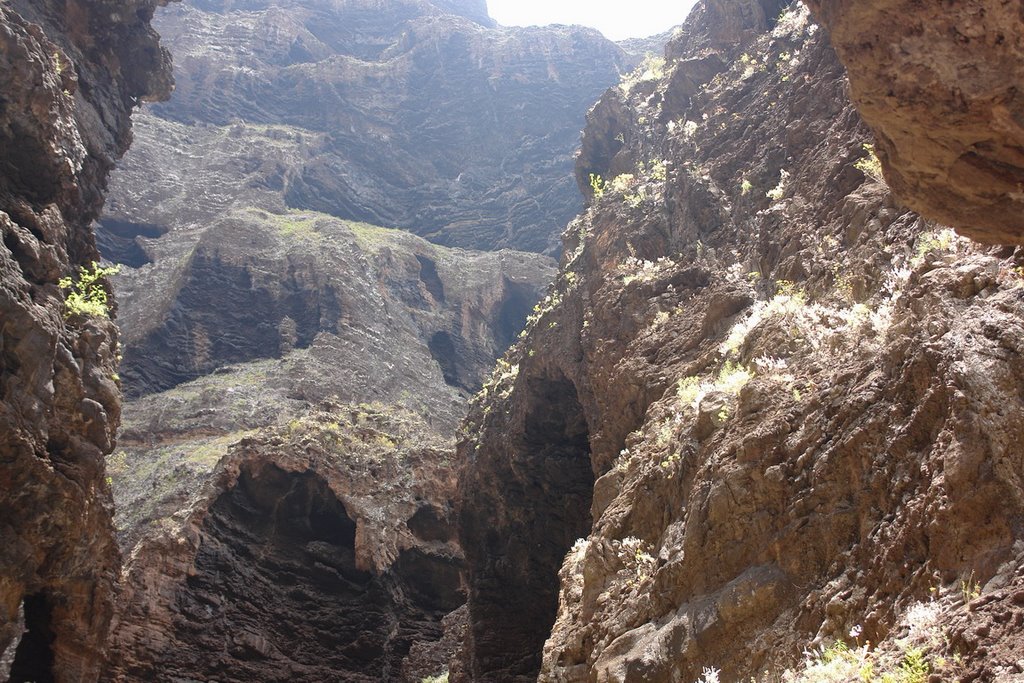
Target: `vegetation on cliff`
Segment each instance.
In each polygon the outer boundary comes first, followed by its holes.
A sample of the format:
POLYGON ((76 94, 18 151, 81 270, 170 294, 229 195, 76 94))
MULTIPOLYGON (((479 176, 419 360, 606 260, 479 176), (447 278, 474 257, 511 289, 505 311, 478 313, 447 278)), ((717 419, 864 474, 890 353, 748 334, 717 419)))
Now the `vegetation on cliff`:
POLYGON ((624 681, 773 680, 787 672, 795 680, 918 680, 923 674, 991 680, 1018 673, 1021 640, 983 619, 982 636, 971 635, 976 601, 963 599, 963 583, 978 582, 981 600, 1012 622, 1019 610, 1014 597, 1021 579, 1020 529, 1021 430, 1021 382, 1024 298, 1020 253, 1012 248, 984 249, 900 207, 876 170, 868 131, 847 96, 845 74, 822 31, 800 4, 749 1, 699 3, 687 24, 667 47, 664 70, 607 92, 589 114, 576 174, 590 206, 567 230, 561 271, 550 295, 504 363, 513 369, 473 405, 460 451, 460 532, 467 555, 470 625, 463 680, 624 681), (912 631, 923 608, 935 616, 928 637, 912 631), (812 647, 822 654, 805 662, 802 652, 812 647))

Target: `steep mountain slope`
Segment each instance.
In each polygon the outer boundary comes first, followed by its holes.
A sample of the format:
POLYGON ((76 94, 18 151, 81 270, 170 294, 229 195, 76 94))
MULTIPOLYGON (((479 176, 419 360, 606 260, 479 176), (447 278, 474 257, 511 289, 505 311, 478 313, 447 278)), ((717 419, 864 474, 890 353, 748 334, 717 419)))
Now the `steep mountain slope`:
MULTIPOLYGON (((166 97, 171 85, 169 60, 150 24, 155 1, 60 2, 11 0, 0 5, 0 309, 0 605, 0 677, 13 681, 95 681, 112 612, 113 589, 120 560, 114 539, 103 457, 111 450, 120 415, 120 396, 113 378, 118 344, 116 329, 106 317, 77 314, 67 306, 60 282, 98 258, 89 224, 99 215, 108 172, 130 142, 130 112, 139 100, 166 97)), ((85 292, 93 298, 107 286, 101 281, 85 292)))
POLYGON ((407 229, 441 244, 480 249, 511 248, 553 252, 560 228, 582 208, 571 181, 572 158, 586 109, 634 60, 595 31, 578 27, 498 28, 487 18, 484 3, 432 3, 421 0, 185 2, 159 14, 157 25, 176 56, 178 86, 174 98, 139 121, 139 143, 113 183, 112 198, 100 234, 112 258, 139 258, 136 236, 153 237, 173 226, 208 221, 232 205, 315 210, 352 220, 407 229), (136 253, 133 257, 112 248, 118 243, 136 253), (224 192, 229 185, 245 188, 245 192, 224 192), (228 154, 236 163, 222 164, 228 154))
POLYGON ((454 490, 454 436, 469 397, 499 355, 515 338, 553 273, 553 263, 542 255, 503 251, 484 253, 442 248, 406 232, 356 224, 312 212, 268 213, 254 209, 229 213, 210 226, 171 232, 155 243, 155 263, 117 276, 126 349, 121 374, 145 393, 126 402, 119 449, 109 461, 121 544, 128 557, 110 648, 107 680, 138 681, 173 675, 193 679, 245 676, 249 680, 417 681, 444 666, 456 641, 446 636, 441 620, 464 602, 459 550, 449 516, 454 490))
POLYGON ((1024 255, 1012 248, 983 249, 897 205, 868 147, 871 137, 847 96, 848 82, 826 36, 801 5, 771 0, 703 1, 667 48, 668 63, 606 93, 590 115, 576 172, 591 206, 566 232, 563 263, 555 286, 470 413, 467 438, 459 444, 459 521, 469 580, 469 637, 451 679, 489 681, 695 681, 707 667, 720 667, 722 680, 777 680, 788 667, 797 681, 805 647, 848 643, 850 681, 872 664, 875 677, 916 667, 943 680, 1008 680, 1021 674, 1022 643, 1010 624, 1021 623, 1020 586, 1024 578, 1024 419, 1024 255))
POLYGON ((539 192, 569 196, 569 129, 574 137, 586 102, 616 77, 623 53, 598 35, 581 29, 517 32, 490 28, 482 3, 193 2, 167 11, 159 22, 180 63, 179 88, 169 105, 140 116, 137 148, 114 179, 109 211, 98 231, 104 254, 125 266, 116 279, 124 353, 120 375, 129 399, 119 449, 109 460, 120 544, 128 558, 116 611, 105 680, 414 681, 443 670, 459 638, 465 598, 451 514, 455 429, 493 362, 516 338, 553 275, 554 261, 537 253, 446 248, 409 233, 350 220, 361 215, 431 234, 437 241, 507 243, 519 229, 543 249, 551 230, 522 215, 505 198, 489 209, 480 193, 498 182, 488 175, 483 184, 448 201, 451 177, 439 183, 437 164, 460 169, 466 182, 480 167, 504 166, 515 193, 528 171, 539 192), (514 96, 536 117, 542 102, 551 115, 536 121, 495 120, 501 133, 476 121, 514 96), (444 240, 432 233, 432 216, 464 211, 466 236, 444 240), (529 156, 526 168, 508 155, 529 156))

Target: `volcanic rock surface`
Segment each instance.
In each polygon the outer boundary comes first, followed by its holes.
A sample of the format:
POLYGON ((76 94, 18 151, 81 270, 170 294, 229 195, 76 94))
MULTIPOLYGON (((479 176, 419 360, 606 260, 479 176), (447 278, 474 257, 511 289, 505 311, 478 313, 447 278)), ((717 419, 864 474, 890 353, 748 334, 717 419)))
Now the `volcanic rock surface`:
POLYGON ((244 679, 258 681, 417 681, 446 667, 451 645, 438 662, 423 654, 422 647, 443 640, 443 618, 465 602, 460 570, 462 559, 451 523, 451 509, 443 503, 455 489, 449 441, 429 437, 430 429, 413 413, 325 403, 287 424, 241 440, 209 473, 178 516, 150 529, 129 562, 117 617, 107 679, 117 681, 181 679, 244 679), (409 656, 414 643, 422 650, 409 656))
POLYGON ((129 389, 119 450, 108 460, 117 507, 117 528, 127 561, 106 676, 115 681, 153 680, 167 674, 197 680, 238 676, 257 681, 413 681, 442 672, 458 642, 459 615, 444 618, 464 603, 460 552, 450 518, 454 487, 454 436, 468 400, 504 349, 513 342, 553 274, 553 261, 539 254, 504 251, 481 253, 440 247, 407 232, 354 223, 306 210, 279 215, 253 209, 230 212, 212 225, 171 231, 152 244, 154 262, 117 276, 126 349, 121 374, 129 389))
POLYGON ((1024 254, 1012 248, 984 249, 900 207, 866 148, 871 136, 848 97, 845 73, 824 33, 797 2, 704 0, 666 50, 668 62, 606 93, 590 113, 576 172, 590 206, 567 230, 561 272, 539 312, 472 407, 459 453, 459 525, 469 578, 469 639, 452 681, 696 681, 707 666, 721 669, 721 680, 776 680, 789 668, 800 679, 804 648, 869 641, 877 647, 875 676, 900 671, 919 658, 934 680, 1006 680, 1022 674, 1017 601, 1024 570, 1024 254), (974 632, 974 607, 985 615, 974 632))
POLYGON ((554 253, 559 230, 583 207, 572 181, 572 157, 587 108, 636 60, 595 31, 581 27, 499 28, 487 16, 483 2, 426 2, 422 0, 288 0, 232 2, 196 0, 169 7, 157 17, 157 26, 176 56, 177 91, 169 103, 154 107, 139 123, 139 141, 113 183, 112 196, 100 233, 105 254, 121 262, 145 261, 144 242, 177 224, 209 222, 232 205, 315 210, 351 220, 407 229, 441 244, 479 249, 512 248, 554 253))
POLYGON ((1024 63, 1024 11, 1019 3, 999 0, 974 0, 930 6, 909 0, 808 0, 808 4, 828 31, 834 47, 848 69, 853 100, 876 136, 878 155, 893 193, 904 203, 928 217, 954 226, 960 233, 989 244, 1024 244, 1024 63))
POLYGON ((57 2, 16 0, 0 4, 0 229, 4 239, 0 252, 0 462, 0 677, 14 681, 94 681, 100 667, 120 559, 113 533, 110 492, 105 482, 104 454, 111 450, 120 415, 120 395, 114 380, 118 342, 116 329, 106 317, 67 314, 59 282, 98 258, 90 225, 100 212, 108 171, 130 142, 130 113, 139 100, 166 97, 171 83, 169 58, 149 23, 156 1, 57 2))
POLYGON ((413 229, 438 241, 547 247, 554 226, 576 211, 570 154, 585 107, 617 74, 624 53, 594 33, 579 28, 521 32, 493 28, 481 2, 195 3, 168 10, 160 20, 180 63, 177 100, 144 114, 135 155, 120 170, 99 234, 103 254, 124 266, 115 279, 124 352, 119 376, 128 398, 119 450, 108 460, 117 509, 116 530, 127 559, 104 678, 110 680, 417 681, 445 670, 465 627, 462 559, 452 523, 454 437, 469 398, 515 338, 554 274, 554 261, 540 254, 502 250, 479 252, 441 246, 410 233, 351 220, 358 216, 413 229), (458 195, 436 165, 458 170, 473 189, 458 195), (440 215, 461 225, 450 240, 437 238, 440 215), (532 218, 507 197, 526 188, 539 196, 526 198, 532 218), (482 193, 509 182, 492 205, 482 193), (507 111, 512 97, 519 98, 526 112, 507 111))

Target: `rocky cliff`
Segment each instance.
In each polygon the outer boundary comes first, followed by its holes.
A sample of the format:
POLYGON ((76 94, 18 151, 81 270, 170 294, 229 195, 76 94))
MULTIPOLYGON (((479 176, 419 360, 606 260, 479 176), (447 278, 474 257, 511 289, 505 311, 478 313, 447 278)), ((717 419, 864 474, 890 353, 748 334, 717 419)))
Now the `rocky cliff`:
POLYGON ((554 252, 559 231, 583 206, 572 182, 572 157, 587 108, 636 60, 596 32, 582 27, 499 28, 487 17, 484 2, 426 2, 422 0, 184 2, 161 13, 156 24, 176 57, 176 96, 139 121, 139 140, 113 184, 111 200, 100 231, 102 245, 114 259, 143 259, 144 241, 174 226, 209 221, 233 205, 315 210, 347 219, 407 229, 440 244, 479 249, 510 248, 554 252))
POLYGON ((982 248, 903 208, 885 182, 870 133, 849 99, 847 77, 825 34, 802 5, 770 0, 702 1, 666 50, 666 65, 654 64, 604 95, 589 115, 576 174, 590 206, 567 230, 560 275, 525 335, 475 402, 459 450, 459 522, 469 585, 469 635, 452 680, 527 681, 864 680, 1013 680, 1021 675, 1024 563, 1023 421, 1024 257, 1017 248, 982 248))
MULTIPOLYGON (((127 566, 106 681, 197 679, 272 681, 418 681, 445 668, 456 640, 461 616, 453 613, 465 600, 460 574, 462 555, 454 537, 448 505, 454 486, 450 440, 437 438, 417 415, 383 407, 348 406, 329 401, 280 427, 251 432, 217 462, 215 445, 205 444, 206 464, 197 448, 178 448, 179 464, 160 473, 163 490, 170 480, 182 484, 181 468, 206 469, 201 485, 183 492, 188 501, 174 517, 161 517, 136 546, 127 566)), ((115 476, 131 482, 132 471, 122 467, 115 476)))
POLYGON ((459 638, 464 590, 451 512, 454 489, 454 436, 469 397, 519 332, 555 269, 542 255, 505 251, 481 253, 439 247, 407 232, 349 222, 314 212, 272 213, 251 209, 231 212, 212 225, 172 231, 152 244, 153 263, 117 276, 125 350, 121 373, 130 391, 118 450, 108 461, 117 508, 116 524, 127 559, 104 679, 123 681, 151 680, 170 675, 192 679, 242 676, 252 680, 415 681, 444 669, 459 638))
POLYGON ((108 461, 117 510, 117 535, 127 558, 104 680, 193 679, 412 681, 443 671, 464 629, 462 560, 452 520, 454 439, 468 399, 517 335, 554 274, 554 261, 539 254, 503 250, 479 252, 441 246, 413 234, 351 220, 354 215, 413 228, 439 241, 431 216, 467 212, 461 226, 484 246, 516 241, 500 231, 537 237, 544 219, 523 217, 504 194, 496 211, 479 195, 498 184, 491 176, 457 197, 434 164, 472 176, 480 166, 504 169, 517 194, 524 170, 502 156, 527 153, 543 191, 573 197, 569 135, 595 93, 618 77, 619 48, 583 29, 520 32, 493 28, 481 3, 382 2, 191 3, 166 11, 158 21, 180 66, 175 99, 140 116, 135 148, 118 174, 98 235, 103 253, 124 267, 115 279, 124 352, 119 376, 128 397, 119 449, 108 461), (513 95, 528 108, 557 103, 546 118, 516 122, 487 118, 513 95))
MULTIPOLYGON (((171 85, 169 58, 149 23, 157 2, 134 0, 92 2, 12 2, 0 8, 0 231, 0 444, 0 547, 0 675, 12 681, 94 681, 100 668, 120 559, 114 539, 108 486, 105 482, 104 454, 111 450, 120 415, 120 396, 114 379, 118 344, 116 329, 104 313, 86 315, 64 301, 71 288, 58 285, 63 277, 76 278, 98 258, 90 225, 100 212, 108 173, 130 142, 130 112, 138 102, 166 97, 171 85)), ((102 280, 84 293, 95 302, 106 290, 102 280)))

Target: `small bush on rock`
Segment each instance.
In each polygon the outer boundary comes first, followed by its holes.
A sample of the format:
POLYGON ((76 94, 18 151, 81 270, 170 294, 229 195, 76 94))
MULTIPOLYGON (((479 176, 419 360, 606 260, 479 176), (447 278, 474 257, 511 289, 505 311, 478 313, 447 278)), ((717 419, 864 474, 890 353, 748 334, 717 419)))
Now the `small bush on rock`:
POLYGON ((77 278, 66 277, 59 280, 58 285, 65 293, 65 317, 80 316, 109 318, 109 304, 107 292, 101 281, 105 278, 120 271, 120 266, 102 268, 97 262, 93 262, 91 266, 81 266, 77 278))

